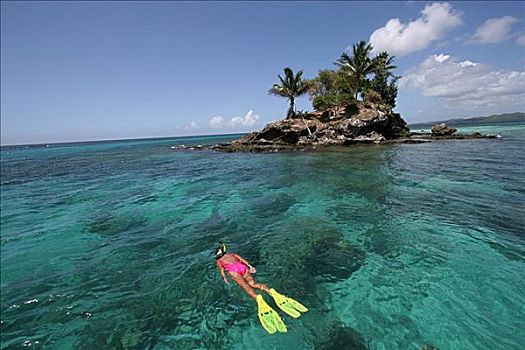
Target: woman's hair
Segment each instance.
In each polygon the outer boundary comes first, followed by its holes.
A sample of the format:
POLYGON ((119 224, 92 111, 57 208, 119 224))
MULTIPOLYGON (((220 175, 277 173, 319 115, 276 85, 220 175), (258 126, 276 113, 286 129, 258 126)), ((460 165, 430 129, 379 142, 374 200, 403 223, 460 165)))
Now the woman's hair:
POLYGON ((225 253, 222 249, 222 247, 218 247, 218 249, 217 247, 215 253, 216 259, 217 259, 221 258, 225 253))
POLYGON ((219 241, 220 246, 216 248, 215 253, 216 259, 218 259, 222 257, 226 252, 226 245, 221 241, 219 241))

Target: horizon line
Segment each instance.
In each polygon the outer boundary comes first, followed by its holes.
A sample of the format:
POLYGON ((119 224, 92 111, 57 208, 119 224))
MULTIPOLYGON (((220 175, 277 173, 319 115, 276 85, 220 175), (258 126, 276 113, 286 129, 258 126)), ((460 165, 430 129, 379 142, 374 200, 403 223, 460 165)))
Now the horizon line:
MULTIPOLYGON (((243 132, 226 133, 212 134, 200 134, 194 135, 172 136, 151 136, 131 138, 98 139, 92 140, 65 141, 55 142, 46 142, 24 143, 4 144, 0 144, 0 148, 9 147, 34 147, 52 145, 62 145, 82 143, 94 143, 111 142, 128 141, 151 140, 158 140, 174 138, 182 138, 203 137, 218 136, 241 135, 249 133, 254 131, 247 131, 243 132)), ((426 121, 407 123, 407 125, 429 125, 433 123, 450 121, 465 120, 490 117, 495 116, 511 114, 524 113, 524 112, 514 111, 516 112, 507 112, 483 116, 458 118, 453 118, 430 121, 426 121)))
POLYGON ((182 135, 184 136, 168 136, 148 137, 126 138, 105 139, 87 140, 72 141, 50 142, 24 143, 16 144, 1 144, 0 148, 7 147, 35 147, 44 146, 59 145, 76 144, 80 143, 84 144, 91 143, 116 142, 127 141, 154 140, 159 140, 177 138, 189 138, 202 137, 219 136, 242 135, 250 132, 237 132, 235 133, 213 134, 182 135))

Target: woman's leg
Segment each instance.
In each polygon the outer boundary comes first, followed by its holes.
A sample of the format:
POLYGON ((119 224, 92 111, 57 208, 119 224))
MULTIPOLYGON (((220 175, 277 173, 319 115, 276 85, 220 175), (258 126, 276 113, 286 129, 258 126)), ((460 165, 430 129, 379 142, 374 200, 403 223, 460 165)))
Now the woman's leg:
POLYGON ((245 279, 243 276, 235 272, 230 272, 230 275, 235 282, 250 296, 255 299, 256 299, 257 295, 254 290, 245 279))
POLYGON ((256 283, 250 273, 247 272, 244 276, 245 281, 246 280, 250 287, 259 289, 269 293, 270 289, 267 285, 259 283, 256 283))

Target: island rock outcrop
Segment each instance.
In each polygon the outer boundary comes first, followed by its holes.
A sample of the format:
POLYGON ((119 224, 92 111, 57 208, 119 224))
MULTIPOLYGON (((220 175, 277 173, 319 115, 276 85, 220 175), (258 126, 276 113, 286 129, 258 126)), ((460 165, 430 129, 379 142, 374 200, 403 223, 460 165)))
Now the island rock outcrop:
POLYGON ((384 141, 410 136, 410 131, 406 123, 399 114, 382 110, 378 105, 359 103, 352 106, 335 110, 317 111, 282 120, 266 125, 261 131, 249 133, 243 137, 228 144, 218 145, 214 148, 227 151, 267 151, 311 147, 342 146, 363 143, 380 143, 384 141))
POLYGON ((357 144, 371 144, 388 143, 392 144, 405 143, 424 143, 441 140, 490 139, 500 139, 500 135, 484 135, 477 132, 470 134, 456 133, 457 129, 449 127, 443 123, 434 125, 431 132, 411 132, 407 124, 399 114, 386 110, 381 106, 369 103, 360 102, 345 108, 335 109, 298 114, 294 117, 281 120, 268 124, 260 131, 247 134, 241 138, 228 143, 209 145, 186 145, 172 146, 171 149, 194 150, 204 150, 209 149, 228 152, 274 152, 292 150, 313 150, 335 146, 345 146, 357 144))
POLYGON ((445 123, 440 123, 442 124, 437 124, 433 126, 432 125, 431 131, 433 136, 449 136, 453 134, 457 131, 457 129, 448 127, 445 123))

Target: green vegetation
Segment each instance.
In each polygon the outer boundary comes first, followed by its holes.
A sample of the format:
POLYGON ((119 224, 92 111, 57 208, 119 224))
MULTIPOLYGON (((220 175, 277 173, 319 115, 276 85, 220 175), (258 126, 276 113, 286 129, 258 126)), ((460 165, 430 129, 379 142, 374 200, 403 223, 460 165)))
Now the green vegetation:
POLYGON ((398 92, 397 81, 400 77, 393 74, 392 71, 397 68, 393 63, 394 57, 385 52, 381 52, 376 56, 371 58, 372 45, 364 41, 353 45, 351 56, 345 51, 335 63, 339 68, 335 70, 320 70, 317 77, 311 80, 302 79, 302 70, 295 75, 290 68, 284 68, 285 78, 279 76, 282 85, 274 84, 270 90, 270 94, 288 98, 290 102, 290 107, 287 114, 288 119, 295 116, 295 97, 299 96, 308 92, 312 100, 312 105, 315 110, 333 110, 337 113, 350 106, 355 108, 360 96, 365 103, 373 103, 390 112, 396 105, 396 100, 398 92))
POLYGON ((291 68, 287 67, 284 70, 285 76, 284 78, 278 75, 279 81, 280 79, 282 85, 276 84, 269 90, 269 94, 287 98, 290 102, 290 106, 287 114, 287 118, 292 118, 295 114, 295 98, 302 95, 307 93, 311 86, 310 82, 307 80, 303 80, 302 77, 303 71, 301 70, 294 74, 291 68))
POLYGON ((334 71, 330 70, 321 70, 316 78, 312 80, 312 88, 310 92, 312 99, 312 105, 315 110, 321 110, 334 109, 338 110, 344 107, 352 104, 356 102, 354 95, 356 88, 352 80, 348 79, 347 75, 341 70, 334 71))
POLYGON ((375 62, 369 56, 373 48, 371 44, 367 44, 364 40, 358 43, 353 45, 353 56, 349 56, 345 51, 341 56, 335 63, 335 64, 340 66, 342 71, 348 76, 351 85, 355 86, 355 98, 358 99, 358 94, 362 92, 365 85, 367 85, 367 76, 375 71, 375 62))
POLYGON ((373 79, 366 82, 365 99, 368 92, 372 91, 377 92, 380 96, 383 104, 387 106, 391 109, 395 108, 398 91, 397 81, 400 77, 393 74, 392 70, 397 68, 397 66, 393 65, 394 56, 391 56, 385 51, 378 54, 373 60, 374 71, 373 69, 374 76, 373 79))

